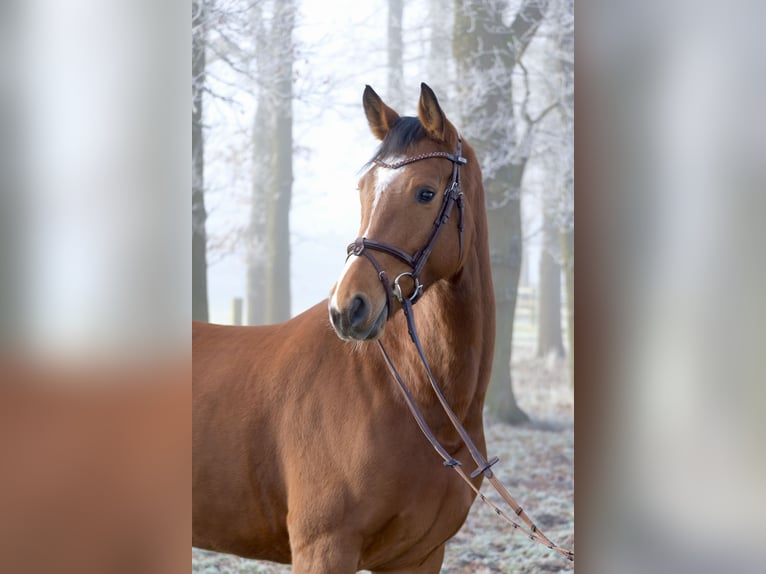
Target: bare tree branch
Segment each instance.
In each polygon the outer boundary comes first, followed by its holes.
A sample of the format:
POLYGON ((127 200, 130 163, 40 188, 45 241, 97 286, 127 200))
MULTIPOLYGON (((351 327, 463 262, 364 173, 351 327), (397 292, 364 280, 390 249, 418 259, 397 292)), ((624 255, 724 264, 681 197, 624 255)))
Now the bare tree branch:
POLYGON ((548 0, 524 0, 509 29, 512 47, 517 63, 526 50, 534 36, 547 10, 549 4, 548 0))

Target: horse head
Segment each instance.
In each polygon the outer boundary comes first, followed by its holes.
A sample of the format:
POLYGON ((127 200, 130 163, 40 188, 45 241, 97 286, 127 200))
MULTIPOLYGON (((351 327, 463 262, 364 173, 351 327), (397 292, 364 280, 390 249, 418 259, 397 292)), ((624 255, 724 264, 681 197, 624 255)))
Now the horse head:
POLYGON ((473 232, 470 214, 470 188, 480 173, 473 151, 461 139, 456 129, 443 112, 434 93, 426 84, 422 84, 417 117, 401 116, 391 108, 367 85, 363 97, 363 104, 372 134, 382 142, 360 179, 358 186, 362 210, 359 237, 349 246, 346 264, 330 294, 329 311, 332 324, 339 337, 349 340, 374 340, 382 335, 386 322, 405 300, 414 304, 431 285, 454 276, 461 271, 466 253, 470 251, 473 232))

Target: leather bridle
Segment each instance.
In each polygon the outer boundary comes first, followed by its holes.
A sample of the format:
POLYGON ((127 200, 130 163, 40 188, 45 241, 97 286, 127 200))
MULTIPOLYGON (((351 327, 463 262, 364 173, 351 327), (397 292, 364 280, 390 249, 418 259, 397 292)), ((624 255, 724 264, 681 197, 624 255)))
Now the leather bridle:
POLYGON ((442 228, 447 222, 454 206, 458 206, 459 253, 458 262, 462 262, 463 250, 463 226, 464 209, 463 196, 460 186, 460 166, 468 162, 462 155, 462 140, 458 137, 456 153, 433 152, 416 155, 391 163, 375 160, 376 164, 389 169, 397 169, 405 165, 429 158, 445 158, 453 162, 452 178, 445 191, 441 208, 427 242, 412 255, 393 245, 361 237, 348 246, 347 255, 365 256, 373 265, 386 292, 389 319, 392 313, 392 297, 396 297, 400 303, 407 322, 408 333, 416 348, 431 386, 448 418, 466 446, 477 467, 469 476, 461 467, 461 463, 444 448, 434 434, 380 339, 377 343, 386 364, 404 398, 408 408, 423 434, 442 459, 445 466, 453 469, 481 500, 490 506, 494 512, 514 528, 523 532, 531 539, 558 553, 568 560, 574 563, 574 552, 556 545, 540 530, 494 474, 491 467, 499 461, 498 457, 487 459, 476 446, 459 419, 447 402, 434 377, 424 353, 416 328, 413 313, 413 305, 421 296, 424 290, 419 277, 439 235, 442 228), (513 510, 515 514, 526 526, 517 522, 481 493, 471 480, 482 474, 513 510), (401 273, 390 284, 388 276, 371 251, 379 251, 395 257, 409 266, 412 270, 401 273), (408 297, 403 294, 398 281, 407 275, 413 280, 413 291, 408 297))
POLYGON ((379 159, 374 160, 375 165, 394 170, 415 162, 431 158, 444 158, 450 160, 453 164, 451 179, 444 193, 442 204, 438 215, 434 221, 431 233, 425 244, 412 255, 397 247, 384 242, 369 239, 361 236, 347 247, 347 256, 364 256, 369 260, 375 269, 386 293, 389 319, 393 312, 391 301, 394 297, 401 303, 406 299, 413 304, 419 299, 423 292, 423 286, 420 281, 420 275, 430 255, 443 227, 447 222, 454 206, 457 205, 459 213, 458 225, 459 239, 458 263, 462 261, 463 251, 464 207, 463 196, 460 185, 460 166, 466 164, 467 160, 462 155, 462 139, 458 137, 456 154, 440 151, 430 152, 408 157, 393 163, 387 163, 379 159), (386 272, 371 252, 376 251, 394 256, 412 269, 399 274, 391 284, 386 272), (400 281, 404 277, 409 277, 413 283, 413 289, 409 297, 403 294, 400 281))

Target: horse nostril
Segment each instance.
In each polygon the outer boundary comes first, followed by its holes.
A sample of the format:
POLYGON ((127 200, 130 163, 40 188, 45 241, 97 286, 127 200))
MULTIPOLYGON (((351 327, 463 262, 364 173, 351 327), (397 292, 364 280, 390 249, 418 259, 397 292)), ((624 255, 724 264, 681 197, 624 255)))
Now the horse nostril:
POLYGON ((349 315, 351 326, 357 328, 368 319, 370 307, 365 297, 361 295, 356 295, 352 301, 349 310, 349 315))

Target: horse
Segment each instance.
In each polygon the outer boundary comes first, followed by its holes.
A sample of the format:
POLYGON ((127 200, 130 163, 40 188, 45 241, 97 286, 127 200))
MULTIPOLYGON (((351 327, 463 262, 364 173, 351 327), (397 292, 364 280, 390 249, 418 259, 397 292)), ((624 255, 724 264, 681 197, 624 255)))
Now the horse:
MULTIPOLYGON (((424 418, 453 461, 471 468, 471 455, 434 395, 416 349, 409 340, 403 306, 414 304, 422 348, 447 401, 478 449, 486 456, 483 410, 494 350, 495 314, 482 175, 474 150, 446 117, 432 89, 422 83, 416 117, 400 116, 368 85, 361 100, 371 132, 381 143, 359 179, 358 189, 362 211, 359 238, 350 246, 347 261, 328 298, 283 324, 246 327, 193 323, 193 423, 192 544, 199 548, 290 564, 295 574, 371 572, 426 574, 440 572, 447 541, 461 528, 477 493, 448 468, 420 432, 375 343, 383 343, 424 418), (445 214, 448 194, 459 211, 445 214)), ((482 474, 469 479, 478 489, 482 474)))

